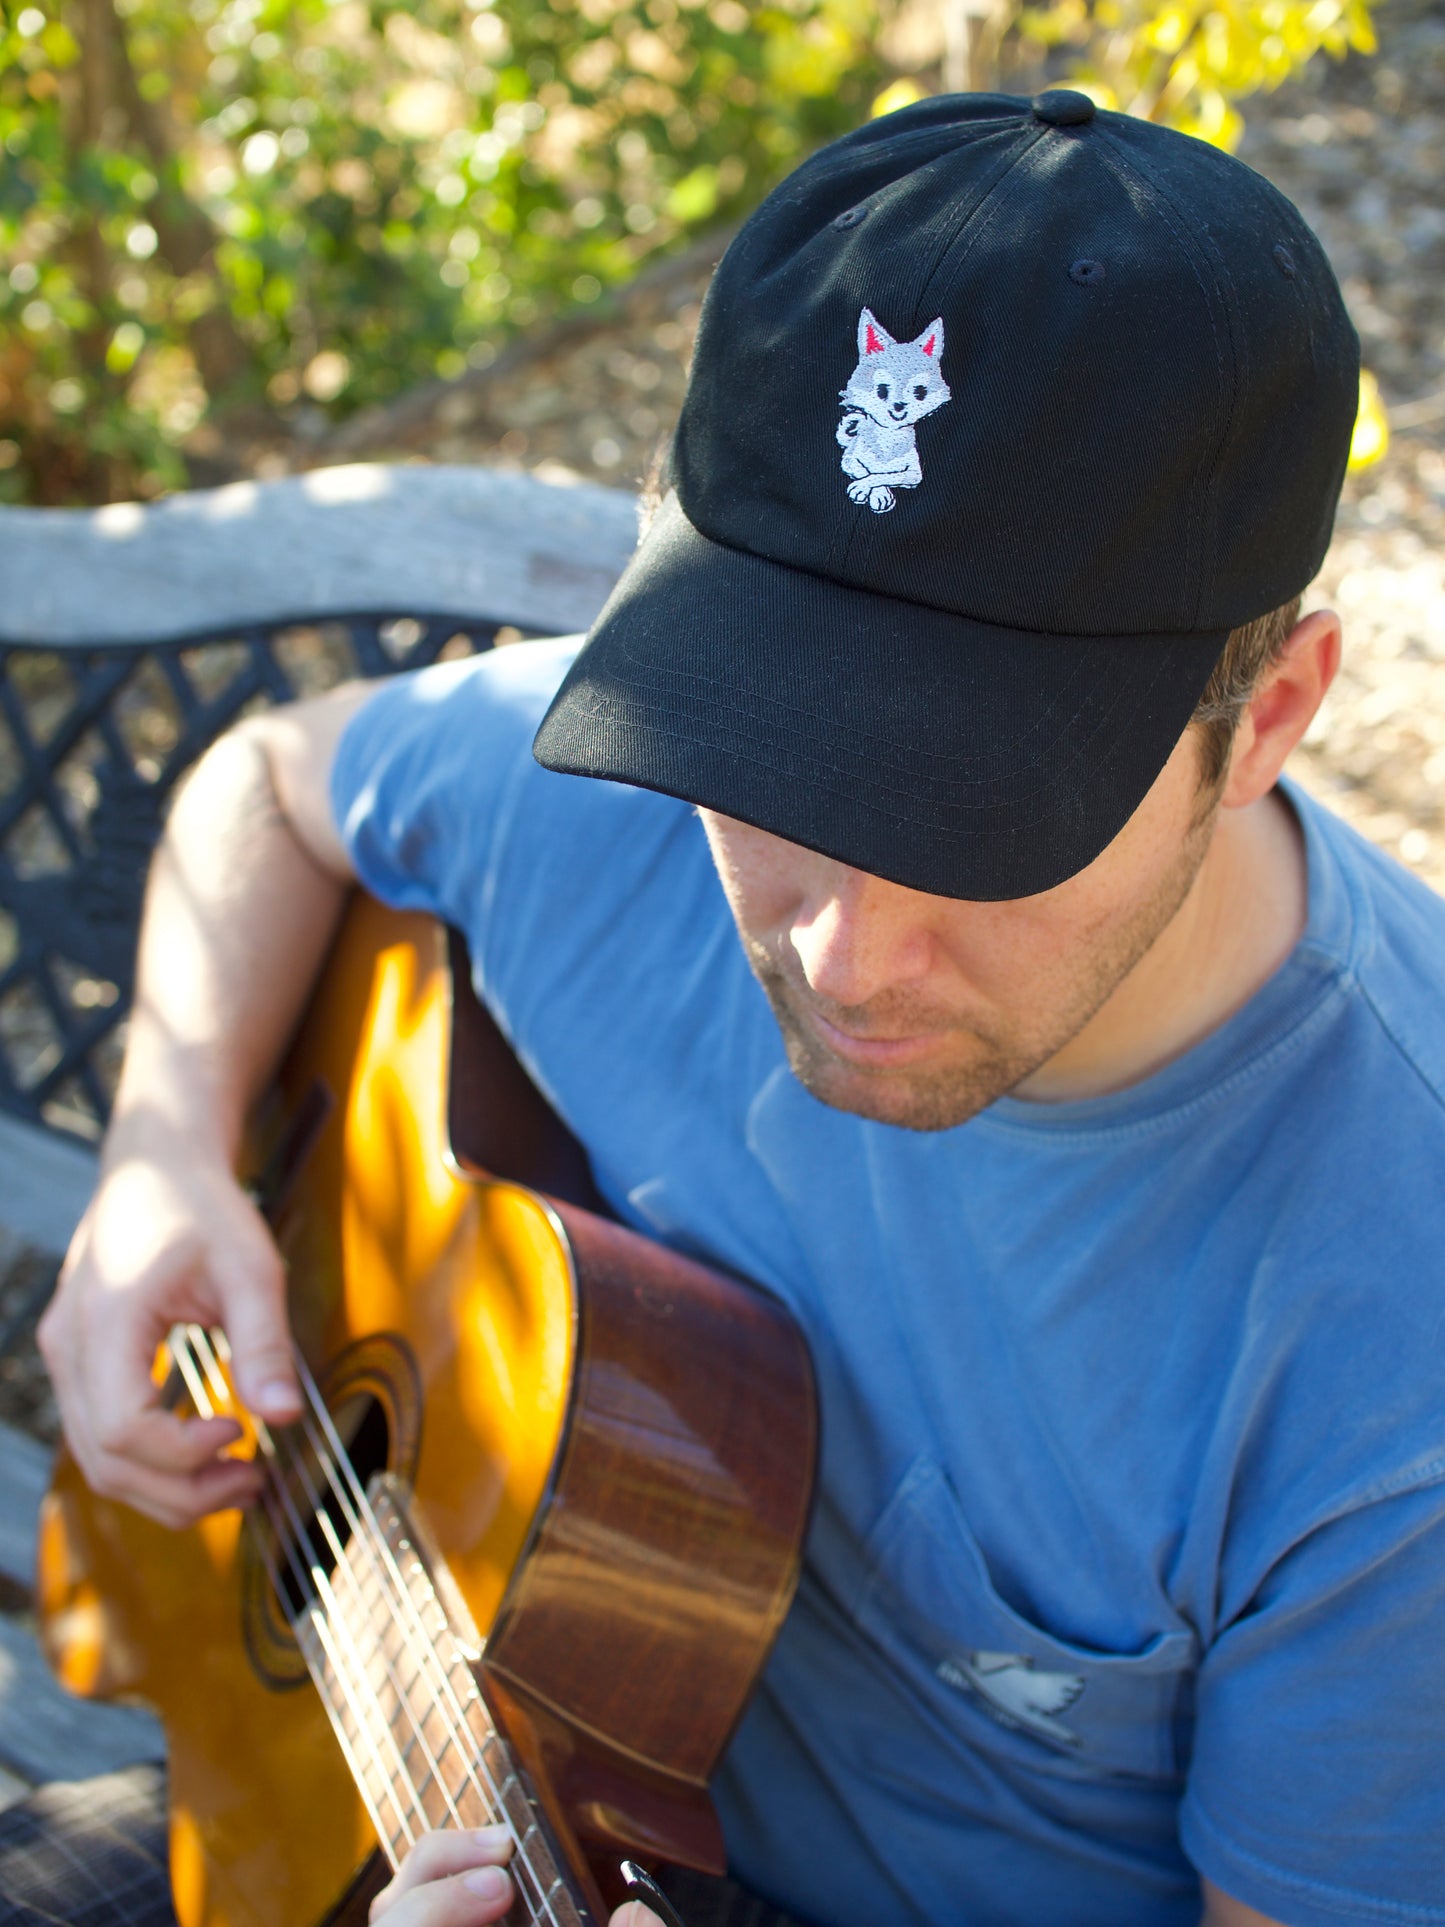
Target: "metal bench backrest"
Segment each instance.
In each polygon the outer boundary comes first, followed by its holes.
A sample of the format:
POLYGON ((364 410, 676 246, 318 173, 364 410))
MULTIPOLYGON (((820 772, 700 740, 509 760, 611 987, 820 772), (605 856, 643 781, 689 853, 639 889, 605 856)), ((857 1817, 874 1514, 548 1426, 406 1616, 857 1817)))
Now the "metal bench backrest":
POLYGON ((481 469, 357 466, 92 511, 0 510, 0 1173, 0 1225, 25 1206, 15 1195, 74 1167, 57 1139, 93 1144, 108 1113, 127 1007, 144 872, 174 784, 207 745, 242 714, 356 676, 379 676, 492 645, 500 633, 559 634, 588 627, 637 540, 636 505, 625 493, 481 469))

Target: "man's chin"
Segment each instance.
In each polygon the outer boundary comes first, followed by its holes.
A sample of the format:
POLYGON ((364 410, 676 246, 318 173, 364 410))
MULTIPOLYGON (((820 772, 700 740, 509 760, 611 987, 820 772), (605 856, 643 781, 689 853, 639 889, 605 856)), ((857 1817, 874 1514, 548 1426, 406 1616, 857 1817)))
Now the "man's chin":
POLYGON ((791 1022, 782 1026, 791 1069, 810 1094, 829 1107, 885 1124, 920 1132, 939 1132, 963 1124, 990 1105, 1028 1074, 1029 1066, 1002 1065, 992 1061, 975 1065, 939 1064, 876 1069, 846 1063, 803 1034, 791 1022))

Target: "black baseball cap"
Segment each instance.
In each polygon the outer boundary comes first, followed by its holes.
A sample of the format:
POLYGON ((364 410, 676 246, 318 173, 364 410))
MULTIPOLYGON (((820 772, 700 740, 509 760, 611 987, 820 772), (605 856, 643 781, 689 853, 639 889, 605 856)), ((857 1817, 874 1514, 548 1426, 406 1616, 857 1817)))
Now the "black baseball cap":
POLYGON ((1204 143, 1060 90, 1036 97, 944 95, 872 122, 814 155, 759 207, 730 246, 708 290, 671 464, 674 485, 545 716, 533 752, 550 769, 623 781, 679 796, 920 891, 977 901, 1020 897, 1054 886, 1092 861, 1132 815, 1183 732, 1231 629, 1285 604, 1314 577, 1327 547, 1356 411, 1359 347, 1324 252, 1292 204, 1248 167, 1204 143))

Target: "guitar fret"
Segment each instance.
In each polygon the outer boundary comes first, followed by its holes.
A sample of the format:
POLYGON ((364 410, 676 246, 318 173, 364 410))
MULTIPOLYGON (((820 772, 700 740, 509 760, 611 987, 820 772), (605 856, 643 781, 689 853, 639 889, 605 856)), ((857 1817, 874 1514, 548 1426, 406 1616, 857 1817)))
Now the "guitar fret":
POLYGON ((477 1685, 470 1663, 426 1568, 405 1530, 401 1512, 384 1480, 373 1488, 373 1504, 386 1549, 382 1552, 365 1533, 352 1535, 319 1595, 295 1624, 296 1635, 386 1855, 395 1868, 420 1829, 459 1824, 469 1828, 504 1820, 515 1839, 510 1867, 520 1900, 516 1918, 537 1927, 597 1927, 579 1907, 549 1845, 547 1833, 477 1685))

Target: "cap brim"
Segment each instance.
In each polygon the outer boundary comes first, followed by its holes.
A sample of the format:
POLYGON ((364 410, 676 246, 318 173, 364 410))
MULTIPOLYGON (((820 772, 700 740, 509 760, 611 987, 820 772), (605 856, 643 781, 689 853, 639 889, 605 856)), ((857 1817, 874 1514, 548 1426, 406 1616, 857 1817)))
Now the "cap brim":
POLYGON ((610 779, 674 795, 919 891, 977 901, 1026 897, 1055 886, 1092 862, 1133 815, 1185 728, 1229 632, 1080 638, 1022 632, 865 591, 716 543, 697 531, 671 496, 609 600, 538 730, 533 754, 551 770, 610 779))

